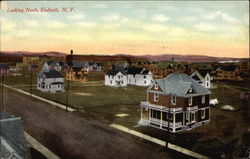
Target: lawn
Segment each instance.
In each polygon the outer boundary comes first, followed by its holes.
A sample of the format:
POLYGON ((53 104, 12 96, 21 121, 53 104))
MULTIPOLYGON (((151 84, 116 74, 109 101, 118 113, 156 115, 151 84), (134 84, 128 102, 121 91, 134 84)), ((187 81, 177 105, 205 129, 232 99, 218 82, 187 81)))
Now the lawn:
MULTIPOLYGON (((211 99, 216 98, 219 100, 219 104, 215 106, 211 106, 211 120, 209 124, 189 131, 170 135, 170 142, 214 158, 234 158, 242 156, 246 151, 250 144, 249 117, 243 115, 249 103, 244 102, 239 99, 239 94, 242 90, 230 86, 229 83, 219 83, 217 88, 211 90, 211 99), (235 107, 237 111, 228 111, 220 109, 224 105, 230 105, 235 107)), ((89 82, 84 83, 74 82, 70 82, 69 97, 69 102, 70 106, 75 108, 82 112, 86 116, 105 122, 109 124, 113 123, 122 125, 160 139, 165 140, 166 132, 154 128, 146 127, 135 127, 140 119, 140 102, 146 100, 146 87, 129 86, 125 88, 119 88, 104 86, 103 83, 103 73, 96 72, 89 75, 89 82), (126 114, 127 116, 119 117, 118 114, 126 114)), ((30 79, 30 75, 27 74, 21 78, 19 77, 7 77, 5 83, 14 86, 18 86, 24 90, 29 91, 30 87, 28 86, 30 79)), ((60 103, 65 104, 66 98, 66 93, 53 93, 55 94, 44 93, 34 88, 32 93, 60 103)), ((34 75, 33 83, 36 83, 36 79, 34 75)), ((66 84, 65 89, 67 86, 67 81, 66 84)))

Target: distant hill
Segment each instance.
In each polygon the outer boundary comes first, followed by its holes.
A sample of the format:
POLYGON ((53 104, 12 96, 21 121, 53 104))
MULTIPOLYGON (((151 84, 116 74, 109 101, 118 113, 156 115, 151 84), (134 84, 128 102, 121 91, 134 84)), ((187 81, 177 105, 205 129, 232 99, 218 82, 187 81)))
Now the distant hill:
POLYGON ((149 61, 169 61, 173 59, 174 61, 179 62, 189 62, 187 63, 196 62, 215 62, 228 61, 232 62, 233 61, 237 61, 242 60, 247 58, 238 58, 220 57, 205 56, 201 55, 184 55, 168 54, 164 54, 162 55, 146 55, 142 57, 146 57, 149 61))
MULTIPOLYGON (((216 57, 200 55, 182 55, 172 54, 152 55, 140 55, 140 56, 125 54, 117 54, 115 55, 108 55, 110 56, 125 57, 132 58, 136 60, 142 60, 142 59, 150 61, 170 61, 173 59, 177 62, 189 62, 187 63, 196 62, 231 62, 248 59, 246 58, 238 58, 220 57, 216 57)), ((59 57, 63 57, 67 55, 66 53, 53 51, 49 52, 34 52, 20 51, 16 51, 12 52, 2 51, 0 54, 9 55, 13 55, 13 56, 17 55, 22 56, 26 55, 27 56, 44 56, 59 57)), ((80 54, 73 54, 76 55, 82 55, 80 54)), ((91 56, 95 56, 95 55, 92 54, 91 56)), ((96 56, 100 56, 101 55, 96 55, 96 56)), ((88 54, 83 54, 86 55, 88 54)))
POLYGON ((8 52, 6 51, 1 51, 0 54, 7 55, 16 55, 25 56, 23 55, 32 56, 43 56, 47 55, 45 56, 59 57, 66 56, 66 54, 61 52, 57 52, 53 51, 49 52, 35 52, 19 51, 8 52))

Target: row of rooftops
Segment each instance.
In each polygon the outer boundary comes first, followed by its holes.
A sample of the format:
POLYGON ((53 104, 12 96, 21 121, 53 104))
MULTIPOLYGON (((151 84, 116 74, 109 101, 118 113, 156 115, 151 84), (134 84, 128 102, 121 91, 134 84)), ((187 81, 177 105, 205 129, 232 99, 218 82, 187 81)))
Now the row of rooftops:
POLYGON ((132 75, 141 74, 145 74, 145 75, 149 73, 150 71, 144 68, 138 67, 125 67, 121 68, 113 67, 112 69, 106 72, 106 75, 115 75, 120 72, 125 75, 129 74, 132 75))

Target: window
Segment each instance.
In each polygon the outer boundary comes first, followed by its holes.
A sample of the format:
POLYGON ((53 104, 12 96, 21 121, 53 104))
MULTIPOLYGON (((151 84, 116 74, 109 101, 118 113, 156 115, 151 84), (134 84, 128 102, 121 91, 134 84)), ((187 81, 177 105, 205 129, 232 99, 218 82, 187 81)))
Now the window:
POLYGON ((204 119, 205 117, 205 109, 202 109, 201 112, 201 118, 204 119))
POLYGON ((176 105, 176 96, 171 96, 171 103, 172 105, 176 105))
POLYGON ((132 76, 135 78, 135 75, 132 76))
POLYGON ((190 113, 191 117, 190 115, 191 119, 191 122, 195 122, 195 113, 190 113))
POLYGON ((121 84, 123 84, 123 81, 121 81, 121 84))
POLYGON ((146 79, 146 75, 144 75, 144 79, 146 79))
POLYGON ((202 95, 202 102, 204 105, 205 101, 205 95, 202 95))
POLYGON ((158 102, 159 98, 159 94, 154 94, 154 101, 157 102, 158 102))
POLYGON ((158 84, 155 84, 154 87, 154 89, 158 89, 158 84))
POLYGON ((157 119, 161 119, 161 118, 160 115, 161 117, 161 112, 156 110, 151 110, 151 117, 157 119))
POLYGON ((148 82, 144 81, 144 85, 145 84, 148 82))
POLYGON ((121 78, 123 78, 123 75, 121 75, 121 78))
POLYGON ((112 80, 110 80, 110 84, 112 84, 112 80))
POLYGON ((189 118, 190 113, 187 112, 186 115, 186 120, 188 120, 189 122, 190 116, 189 118))
POLYGON ((58 88, 60 88, 60 84, 58 84, 58 88))
POLYGON ((192 105, 192 97, 189 97, 188 100, 189 106, 192 105))

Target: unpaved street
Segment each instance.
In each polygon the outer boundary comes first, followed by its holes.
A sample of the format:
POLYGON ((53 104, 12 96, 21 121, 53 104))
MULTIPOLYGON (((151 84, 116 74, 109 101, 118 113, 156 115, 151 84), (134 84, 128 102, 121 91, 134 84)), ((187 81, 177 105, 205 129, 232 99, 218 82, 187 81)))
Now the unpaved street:
POLYGON ((21 94, 9 89, 5 88, 4 101, 5 109, 9 112, 13 113, 14 115, 22 117, 25 130, 31 135, 55 153, 63 159, 106 159, 115 158, 124 159, 131 158, 140 159, 154 158, 161 159, 172 158, 169 153, 159 150, 160 147, 147 142, 114 129, 103 123, 84 117, 84 115, 77 112, 73 113, 70 113, 37 100, 26 95, 21 94))

